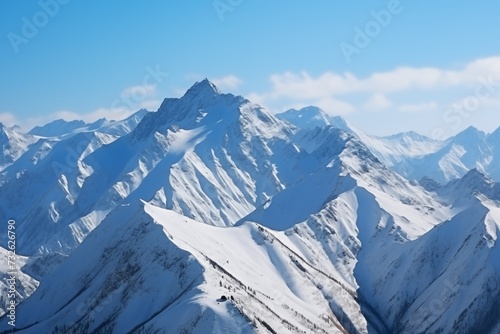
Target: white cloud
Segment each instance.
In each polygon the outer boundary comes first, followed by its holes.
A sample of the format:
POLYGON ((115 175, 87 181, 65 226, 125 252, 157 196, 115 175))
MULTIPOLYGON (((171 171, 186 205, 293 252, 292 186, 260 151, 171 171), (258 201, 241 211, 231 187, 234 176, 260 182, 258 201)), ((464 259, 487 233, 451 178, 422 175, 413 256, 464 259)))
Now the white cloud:
POLYGON ((487 107, 500 107, 500 99, 494 98, 491 98, 483 100, 482 99, 481 104, 482 104, 487 107))
POLYGON ((19 123, 15 116, 10 113, 0 113, 0 123, 3 123, 5 126, 10 127, 15 126, 13 125, 18 125, 19 123))
POLYGON ((245 97, 250 101, 258 104, 265 108, 266 99, 265 96, 255 93, 250 93, 245 95, 245 97))
POLYGON ((44 116, 21 119, 17 119, 12 114, 8 113, 0 114, 0 122, 4 123, 9 126, 16 124, 20 126, 22 130, 27 131, 31 130, 35 126, 43 125, 58 119, 63 119, 68 121, 77 120, 81 120, 87 123, 91 123, 103 118, 110 120, 122 120, 132 115, 140 109, 145 109, 153 111, 158 109, 162 101, 155 98, 158 94, 157 85, 149 85, 145 84, 127 87, 123 89, 119 96, 112 101, 108 107, 100 108, 88 113, 78 113, 66 110, 58 111, 44 116))
POLYGON ((273 89, 265 95, 267 99, 291 98, 296 99, 313 99, 357 93, 383 94, 401 92, 412 90, 425 90, 458 86, 477 83, 481 79, 486 80, 489 76, 500 80, 500 57, 490 57, 476 60, 466 65, 460 70, 446 70, 429 67, 418 68, 406 67, 399 67, 389 71, 375 73, 365 78, 360 78, 350 73, 339 74, 332 72, 327 72, 315 77, 304 71, 299 73, 288 72, 270 75, 270 81, 273 89))
MULTIPOLYGON (((355 111, 355 107, 348 103, 343 101, 328 97, 316 101, 316 102, 311 105, 315 105, 324 111, 333 116, 341 115, 345 115, 351 113, 355 111)), ((306 104, 307 106, 312 104, 306 104)))
POLYGON ((209 80, 215 84, 220 90, 233 90, 237 89, 242 82, 239 78, 233 75, 228 75, 226 76, 209 80))
POLYGON ((371 110, 383 110, 391 107, 394 104, 383 94, 376 93, 378 94, 373 94, 368 101, 363 104, 363 108, 371 110))
POLYGON ((147 100, 140 103, 140 109, 146 109, 150 111, 157 111, 160 106, 162 102, 162 100, 147 100))
POLYGON ((314 76, 305 71, 277 73, 271 75, 269 79, 271 86, 269 90, 265 92, 248 94, 250 99, 262 105, 271 105, 279 109, 284 105, 318 105, 331 113, 340 114, 349 113, 359 109, 376 110, 390 109, 405 112, 418 112, 428 110, 434 110, 438 108, 438 102, 426 102, 430 100, 443 102, 442 98, 430 97, 440 90, 461 89, 467 87, 475 87, 484 82, 488 83, 488 90, 491 86, 500 87, 500 57, 489 57, 475 60, 462 66, 451 69, 444 69, 433 67, 399 67, 389 71, 374 73, 365 77, 360 77, 348 72, 344 73, 327 72, 314 76), (414 104, 395 106, 390 94, 411 94, 412 98, 418 97, 422 100, 414 104), (353 103, 365 98, 364 102, 353 103))
POLYGON ((202 75, 198 73, 190 73, 186 75, 185 74, 184 79, 188 81, 188 83, 192 85, 193 84, 196 82, 200 81, 204 79, 203 75, 202 75))
POLYGON ((414 104, 408 104, 402 105, 397 108, 400 112, 410 113, 414 113, 432 111, 438 109, 438 104, 435 102, 424 102, 426 103, 414 104))

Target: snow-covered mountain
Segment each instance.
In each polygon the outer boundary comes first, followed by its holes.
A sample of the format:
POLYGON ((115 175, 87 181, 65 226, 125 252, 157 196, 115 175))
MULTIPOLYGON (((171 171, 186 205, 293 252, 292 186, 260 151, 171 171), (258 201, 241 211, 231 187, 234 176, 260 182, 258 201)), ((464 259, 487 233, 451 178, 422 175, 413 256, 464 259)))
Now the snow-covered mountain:
POLYGON ((456 135, 445 140, 435 140, 411 131, 384 137, 370 135, 361 130, 339 116, 332 117, 322 110, 316 107, 308 107, 298 110, 292 109, 276 116, 306 131, 316 127, 334 126, 352 134, 363 142, 378 159, 398 173, 411 180, 419 180, 425 177, 431 178, 441 184, 460 178, 472 169, 477 169, 486 174, 498 182, 500 178, 500 127, 493 133, 487 134, 473 127, 468 128, 456 135))
POLYGON ((67 121, 60 119, 51 122, 42 126, 36 126, 31 130, 28 133, 32 135, 35 135, 43 137, 56 137, 64 135, 72 132, 78 129, 84 128, 87 124, 81 120, 67 121))
POLYGON ((120 121, 109 121, 106 119, 100 119, 92 123, 86 123, 82 121, 74 120, 75 121, 56 120, 43 126, 37 126, 28 132, 29 134, 41 137, 55 137, 64 138, 78 133, 95 131, 108 134, 115 136, 122 136, 132 131, 149 111, 142 109, 125 119, 120 121))
POLYGON ((476 169, 486 174, 495 180, 500 182, 500 172, 499 168, 500 156, 500 136, 498 136, 499 130, 491 134, 487 134, 472 127, 470 127, 455 136, 448 139, 438 146, 438 149, 424 155, 418 155, 410 157, 393 166, 395 170, 412 179, 418 180, 425 176, 430 177, 442 184, 461 177, 472 169, 476 169))
MULTIPOLYGON (((196 83, 180 98, 166 98, 157 112, 141 111, 123 122, 114 122, 114 133, 105 121, 94 129, 85 124, 69 130, 66 123, 37 129, 37 135, 17 135, 33 140, 18 147, 25 147, 0 174, 0 215, 16 218, 18 252, 24 255, 17 265, 22 276, 16 333, 454 333, 493 333, 500 328, 500 257, 497 237, 500 226, 500 187, 484 170, 493 170, 499 132, 487 135, 470 131, 442 142, 410 132, 383 138, 370 136, 338 117, 331 118, 315 107, 274 116, 243 97, 221 93, 209 80, 196 83), (478 169, 457 173, 447 185, 436 177, 452 170, 434 162, 454 145, 468 151, 458 159, 478 169), (428 175, 417 184, 403 168, 417 159, 428 159, 428 175)), ((11 330, 6 317, 0 319, 0 332, 11 330)), ((6 268, 1 268, 2 276, 5 291, 6 268)))
POLYGON ((330 117, 326 112, 319 108, 313 106, 309 106, 299 110, 295 109, 291 109, 282 113, 276 114, 277 118, 284 120, 302 129, 309 129, 317 127, 324 127, 330 125, 332 125, 332 121, 330 117))
MULTIPOLYGON (((7 178, 3 186, 5 197, 0 199, 0 212, 13 214, 26 223, 21 228, 27 231, 37 230, 39 234, 20 231, 21 250, 28 254, 57 252, 69 253, 117 205, 139 199, 144 199, 195 219, 214 225, 230 225, 253 210, 290 183, 294 182, 312 167, 306 159, 294 159, 302 153, 289 141, 294 129, 243 97, 220 93, 207 79, 194 85, 181 99, 165 99, 158 112, 146 114, 141 121, 130 133, 119 138, 102 132, 79 132, 61 140, 45 142, 47 152, 43 160, 30 168, 26 168, 20 176, 7 178)), ((14 165, 7 173, 19 172, 14 165)), ((25 155, 25 160, 33 160, 33 156, 25 155)))

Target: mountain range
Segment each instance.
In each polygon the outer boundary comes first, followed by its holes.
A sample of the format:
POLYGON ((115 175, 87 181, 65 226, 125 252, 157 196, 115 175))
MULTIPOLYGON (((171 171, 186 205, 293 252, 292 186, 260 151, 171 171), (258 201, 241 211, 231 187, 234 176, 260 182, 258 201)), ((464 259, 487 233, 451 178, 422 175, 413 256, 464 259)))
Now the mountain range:
MULTIPOLYGON (((500 128, 490 135, 471 127, 447 140, 436 140, 411 132, 385 137, 369 135, 340 117, 332 117, 315 106, 274 115, 244 97, 221 93, 214 84, 206 79, 193 85, 181 98, 166 98, 156 112, 142 110, 120 122, 103 120, 92 123, 59 120, 26 132, 0 125, 0 216, 16 220, 17 270, 17 324, 13 329, 6 315, 0 319, 0 332, 39 333, 490 333, 500 333, 500 250, 496 239, 500 228, 500 128)), ((7 312, 8 268, 0 265, 0 313, 7 312)), ((1 257, 7 258, 7 232, 0 235, 1 257)))

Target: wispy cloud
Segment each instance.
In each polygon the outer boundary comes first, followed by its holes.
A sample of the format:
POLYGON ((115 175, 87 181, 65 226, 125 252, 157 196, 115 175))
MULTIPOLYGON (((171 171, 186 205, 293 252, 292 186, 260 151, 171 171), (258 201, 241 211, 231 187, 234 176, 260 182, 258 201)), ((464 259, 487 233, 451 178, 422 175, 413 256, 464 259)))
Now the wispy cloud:
POLYGON ((87 123, 92 123, 100 119, 104 118, 108 120, 122 120, 132 115, 140 109, 157 110, 161 104, 161 100, 145 100, 137 104, 137 108, 129 109, 124 107, 114 108, 100 108, 88 113, 81 113, 65 110, 55 112, 45 116, 25 119, 18 119, 9 113, 0 113, 0 122, 1 122, 8 126, 12 126, 16 125, 20 126, 22 130, 27 132, 37 125, 43 125, 59 119, 63 119, 67 121, 77 120, 81 120, 87 123))
POLYGON ((445 89, 461 89, 472 86, 477 85, 478 81, 500 81, 500 57, 489 57, 475 60, 454 69, 444 69, 433 67, 398 67, 389 71, 374 73, 365 77, 360 77, 348 72, 344 73, 327 72, 314 76, 305 71, 301 72, 288 72, 272 74, 269 78, 271 86, 268 91, 260 93, 252 93, 248 95, 257 99, 260 104, 267 105, 275 105, 281 103, 286 105, 299 104, 307 105, 311 104, 328 106, 325 111, 337 114, 343 114, 357 110, 388 110, 407 112, 413 112, 438 109, 438 102, 427 102, 436 100, 429 95, 445 89), (410 94, 423 100, 412 105, 398 105, 392 95, 398 94, 410 94), (327 109, 337 106, 338 110, 327 109))
POLYGON ((134 113, 141 109, 145 109, 154 111, 158 109, 162 101, 156 98, 158 94, 157 89, 157 85, 137 85, 124 88, 117 98, 110 102, 109 106, 99 108, 87 113, 79 113, 68 110, 63 110, 54 112, 45 116, 25 119, 18 119, 9 113, 0 114, 0 121, 10 126, 14 125, 19 125, 23 131, 30 131, 34 126, 46 124, 54 120, 63 119, 68 121, 77 120, 81 120, 87 123, 91 123, 103 118, 110 120, 122 120, 130 116, 134 113))
POLYGON ((283 97, 304 99, 309 98, 319 98, 327 96, 337 96, 355 93, 366 93, 379 94, 401 92, 411 90, 424 90, 450 87, 476 83, 479 77, 500 77, 500 57, 492 57, 477 60, 470 63, 458 70, 445 70, 437 68, 427 67, 420 68, 400 67, 390 71, 375 73, 365 78, 360 78, 351 73, 340 74, 332 72, 327 72, 315 77, 306 72, 295 73, 289 72, 271 75, 270 79, 273 89, 268 93, 269 98, 279 98, 283 97))
POLYGON ((415 113, 433 111, 438 109, 438 104, 435 102, 424 102, 426 103, 412 104, 405 104, 398 107, 398 111, 408 113, 415 113))
MULTIPOLYGON (((326 112, 332 115, 346 115, 355 111, 356 109, 354 106, 344 101, 329 97, 326 97, 315 101, 314 105, 318 106, 326 112)), ((311 104, 306 104, 301 107, 311 104)))
POLYGON ((100 119, 105 118, 109 120, 122 120, 132 115, 135 111, 124 109, 109 109, 101 108, 89 113, 82 113, 82 114, 66 110, 55 112, 45 116, 41 117, 30 118, 23 120, 14 119, 11 125, 15 124, 20 126, 22 130, 27 132, 33 128, 33 127, 43 125, 59 119, 63 119, 67 121, 77 120, 81 120, 87 123, 92 123, 100 119))
POLYGON ((221 90, 229 90, 229 91, 237 89, 242 82, 237 76, 232 75, 228 75, 226 76, 217 78, 209 79, 210 80, 221 90))
POLYGON ((388 108, 392 106, 393 104, 384 94, 376 93, 378 94, 374 94, 363 104, 363 108, 369 110, 383 110, 388 108))
POLYGON ((8 127, 15 126, 13 125, 18 125, 18 121, 14 115, 8 112, 4 112, 6 113, 0 113, 0 123, 2 123, 8 127))

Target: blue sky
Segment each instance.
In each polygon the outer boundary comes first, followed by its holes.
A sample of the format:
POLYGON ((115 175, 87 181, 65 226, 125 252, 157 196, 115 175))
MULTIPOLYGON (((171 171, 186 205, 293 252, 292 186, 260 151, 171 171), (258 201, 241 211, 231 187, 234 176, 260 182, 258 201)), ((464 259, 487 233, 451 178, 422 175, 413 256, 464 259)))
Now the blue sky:
POLYGON ((0 31, 1 77, 0 121, 10 125, 17 123, 26 128, 58 118, 93 120, 102 117, 119 119, 142 107, 155 110, 164 97, 179 96, 196 81, 206 77, 216 83, 222 91, 240 94, 266 107, 273 113, 314 104, 333 115, 341 115, 369 133, 382 135, 411 130, 435 137, 450 135, 472 124, 489 133, 500 125, 500 87, 499 2, 454 0, 436 2, 421 0, 360 1, 320 0, 310 1, 286 0, 110 1, 47 0, 33 1, 4 0, 0 4, 0 31))

